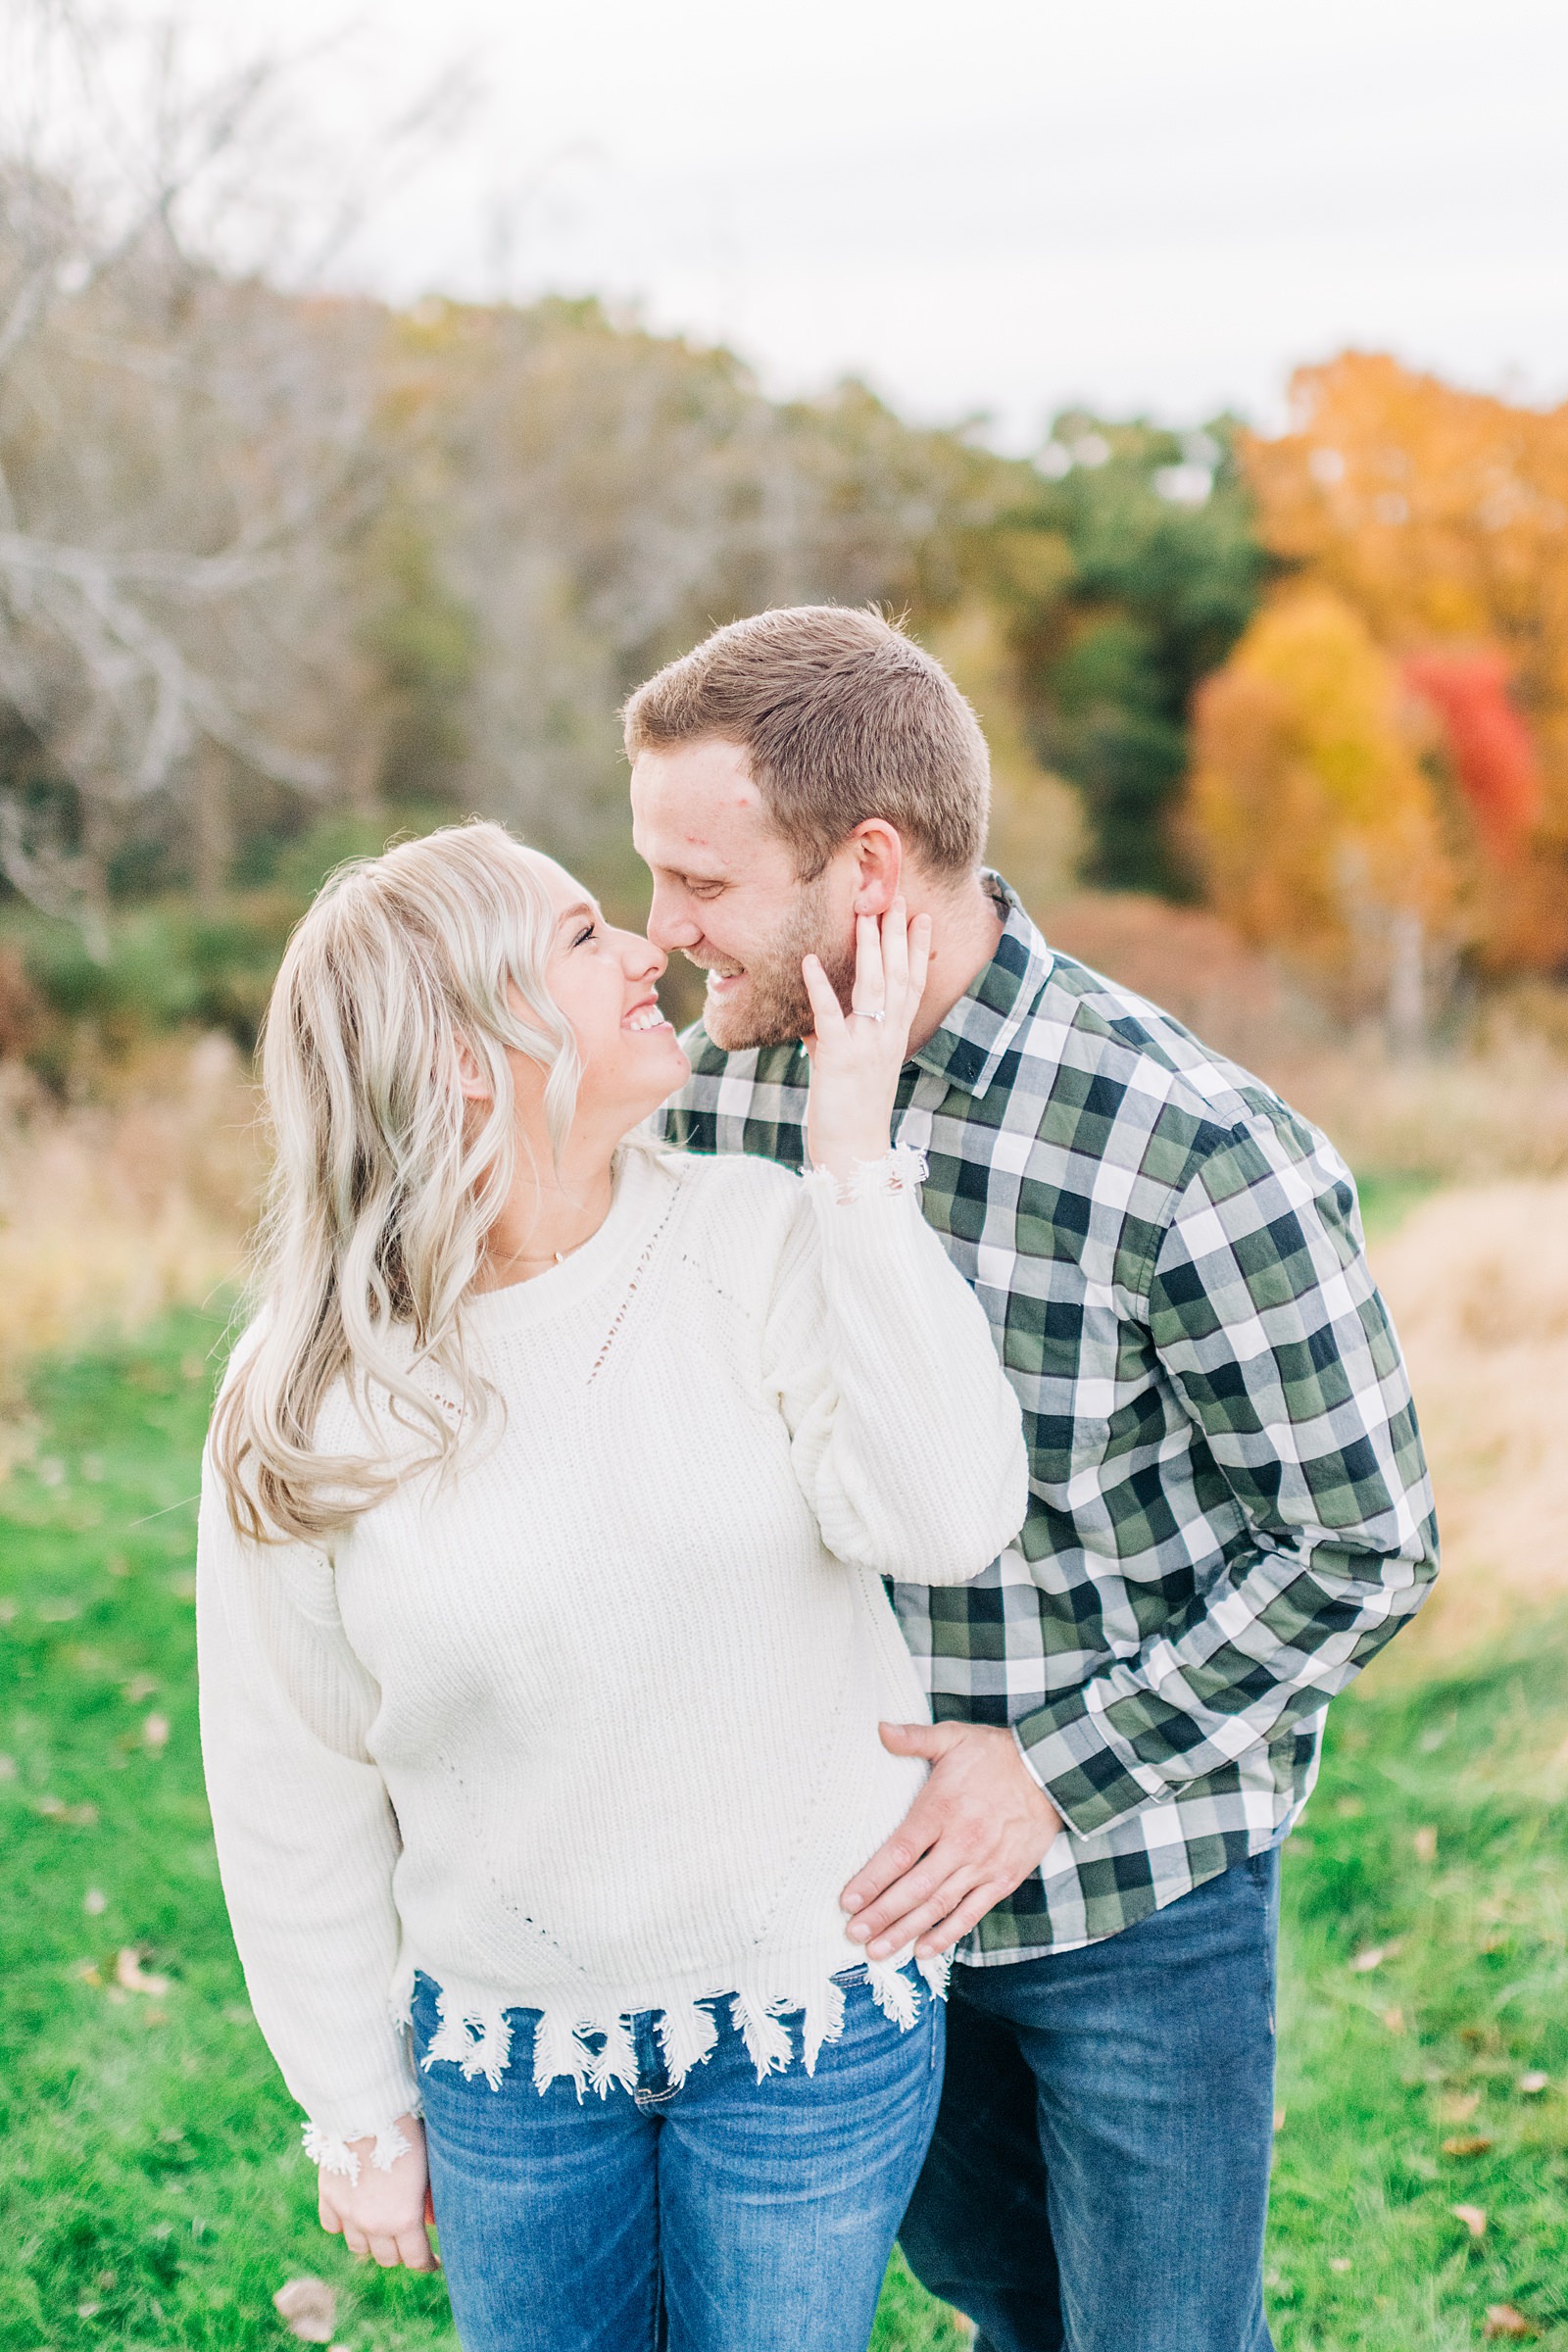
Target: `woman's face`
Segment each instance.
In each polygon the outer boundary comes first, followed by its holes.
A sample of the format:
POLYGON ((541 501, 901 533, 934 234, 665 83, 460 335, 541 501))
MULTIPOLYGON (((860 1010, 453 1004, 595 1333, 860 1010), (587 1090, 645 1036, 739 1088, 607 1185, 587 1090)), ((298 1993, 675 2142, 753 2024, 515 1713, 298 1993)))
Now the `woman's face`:
POLYGON ((667 965, 667 956, 640 934, 611 927, 584 887, 551 859, 530 853, 533 864, 551 893, 556 931, 546 966, 546 981, 553 999, 574 1031, 582 1066, 577 1114, 579 1122, 604 1122, 617 1138, 674 1092, 686 1079, 690 1065, 673 1029, 659 1008, 656 984, 667 965))

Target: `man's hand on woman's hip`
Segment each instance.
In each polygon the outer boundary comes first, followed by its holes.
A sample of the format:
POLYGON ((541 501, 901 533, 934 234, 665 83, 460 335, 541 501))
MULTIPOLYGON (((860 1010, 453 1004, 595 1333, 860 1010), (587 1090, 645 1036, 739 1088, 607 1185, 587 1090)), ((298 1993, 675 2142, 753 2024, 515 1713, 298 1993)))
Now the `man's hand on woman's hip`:
POLYGON ((883 1744, 894 1754, 929 1759, 930 1776, 902 1825, 844 1888, 840 1904, 852 1915, 847 1934, 874 1959, 881 1960, 914 1941, 917 1956, 931 1956, 952 1946, 1037 1868, 1063 1824, 1060 1816, 1024 1762, 1009 1730, 951 1723, 880 1726, 883 1744))

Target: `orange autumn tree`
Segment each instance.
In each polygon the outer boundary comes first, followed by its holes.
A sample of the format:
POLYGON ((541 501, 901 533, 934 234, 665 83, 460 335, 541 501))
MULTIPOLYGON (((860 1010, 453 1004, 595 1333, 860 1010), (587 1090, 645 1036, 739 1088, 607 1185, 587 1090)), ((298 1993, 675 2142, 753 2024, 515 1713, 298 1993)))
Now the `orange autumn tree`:
MULTIPOLYGON (((1493 970, 1568 968, 1568 406, 1541 412, 1451 387, 1381 356, 1350 353, 1293 379, 1291 430, 1275 438, 1246 437, 1242 450, 1265 546, 1287 570, 1290 586, 1332 594, 1398 671, 1405 690, 1404 737, 1433 778, 1458 873, 1462 936, 1493 970)), ((1191 809, 1200 854, 1215 871, 1201 795, 1191 809)), ((1247 662, 1246 639, 1228 668, 1247 662)), ((1200 727, 1199 767, 1209 758, 1200 727)))
POLYGON ((1385 1005, 1402 1032, 1420 1027, 1420 960, 1424 947, 1451 929, 1457 887, 1434 789, 1409 736, 1400 673, 1348 601, 1325 587, 1298 586, 1283 594, 1255 618, 1224 667, 1205 682, 1198 697, 1189 820, 1214 906, 1250 940, 1278 950, 1348 1014, 1385 1005))

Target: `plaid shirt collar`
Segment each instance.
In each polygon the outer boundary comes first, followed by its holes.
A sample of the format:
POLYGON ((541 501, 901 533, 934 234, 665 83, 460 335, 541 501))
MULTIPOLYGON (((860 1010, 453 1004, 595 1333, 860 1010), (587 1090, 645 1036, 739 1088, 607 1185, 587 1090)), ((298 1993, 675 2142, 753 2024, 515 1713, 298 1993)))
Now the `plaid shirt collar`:
POLYGON ((910 1057, 919 1068, 977 1099, 984 1097, 1003 1060, 1035 1007, 1054 958, 1012 889, 1001 876, 987 869, 982 878, 1004 920, 1004 931, 994 954, 925 1044, 910 1057))

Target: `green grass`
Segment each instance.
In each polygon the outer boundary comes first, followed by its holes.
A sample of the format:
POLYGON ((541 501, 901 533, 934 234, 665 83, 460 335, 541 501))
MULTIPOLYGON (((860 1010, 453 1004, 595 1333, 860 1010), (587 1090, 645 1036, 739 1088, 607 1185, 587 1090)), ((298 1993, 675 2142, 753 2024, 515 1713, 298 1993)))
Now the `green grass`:
MULTIPOLYGON (((283 2345, 270 2295, 286 2278, 312 2272, 340 2295, 334 2341, 360 2352, 452 2352, 441 2283, 356 2265, 318 2230, 293 2110, 250 2019, 223 1917, 196 1752, 191 1588, 195 1464, 211 1388, 212 1322, 187 1316, 127 1350, 49 1366, 38 1382, 35 1460, 0 1491, 0 1578, 7 1686, 0 1699, 0 1966, 7 1990, 0 2021, 0 2352, 283 2345), (114 1983, 118 1952, 131 1946, 168 1991, 124 1990, 114 1983)), ((1336 1709, 1322 1787, 1287 1857, 1280 2134, 1269 2264, 1271 2315, 1282 2352, 1413 2352, 1478 2344, 1488 2305, 1514 2303, 1559 2352, 1568 2346, 1568 1630, 1558 1625, 1444 1682, 1371 1681, 1336 1709), (1480 2239, 1450 2210, 1457 2202, 1486 2212, 1480 2239), (1445 2153, 1444 2140, 1487 2140, 1470 2154, 1445 2153), (1544 2092, 1521 2092, 1521 2075, 1547 2074, 1544 2092)), ((877 2352, 956 2352, 960 2331, 895 2267, 878 2323, 877 2352)))

